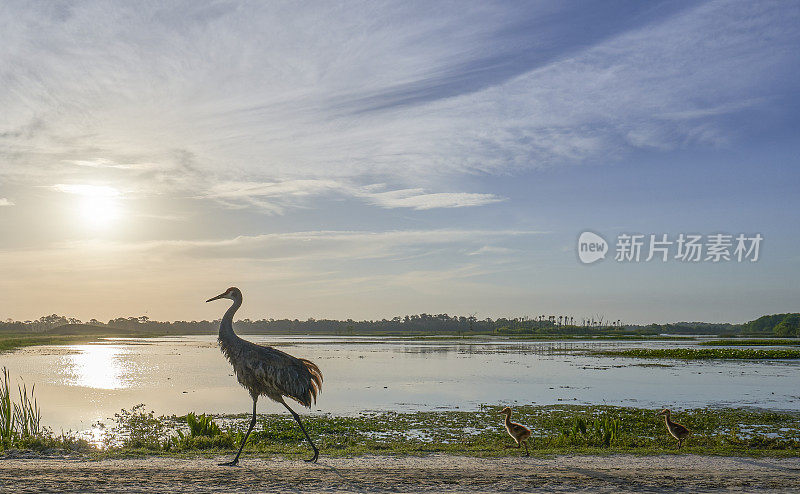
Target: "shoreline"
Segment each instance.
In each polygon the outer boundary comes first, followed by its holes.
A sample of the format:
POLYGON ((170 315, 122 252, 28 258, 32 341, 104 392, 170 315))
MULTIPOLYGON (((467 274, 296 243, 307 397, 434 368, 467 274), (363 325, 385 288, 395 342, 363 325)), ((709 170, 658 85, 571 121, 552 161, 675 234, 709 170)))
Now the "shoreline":
POLYGON ((753 458, 688 455, 632 456, 628 455, 590 456, 563 455, 544 458, 528 457, 480 458, 463 456, 433 455, 418 457, 400 457, 367 455, 349 458, 321 458, 317 464, 309 464, 304 461, 243 456, 238 467, 224 467, 216 465, 229 457, 217 455, 212 458, 174 458, 154 457, 127 459, 86 460, 69 457, 36 457, 5 459, 0 462, 0 492, 74 492, 97 491, 127 493, 148 491, 155 492, 439 492, 503 492, 536 490, 540 492, 584 491, 601 492, 791 492, 800 490, 800 458, 753 458))

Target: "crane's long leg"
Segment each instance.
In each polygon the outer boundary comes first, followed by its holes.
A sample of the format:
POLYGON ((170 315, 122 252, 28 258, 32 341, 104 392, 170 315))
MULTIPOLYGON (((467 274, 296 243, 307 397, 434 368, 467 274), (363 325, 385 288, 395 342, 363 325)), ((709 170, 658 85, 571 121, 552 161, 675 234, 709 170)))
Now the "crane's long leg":
POLYGON ((291 409, 286 402, 282 400, 283 404, 292 415, 299 425, 306 438, 314 451, 314 454, 312 458, 304 461, 311 462, 316 462, 319 456, 319 452, 317 448, 306 431, 304 427, 298 414, 291 409))
POLYGON ((253 415, 250 423, 249 428, 241 443, 240 447, 234 459, 229 462, 221 463, 218 465, 223 466, 233 466, 237 465, 239 457, 248 438, 255 425, 256 421, 256 409, 257 397, 253 399, 253 415))
POLYGON ((524 456, 530 456, 529 453, 527 442, 527 440, 525 440, 522 442, 525 447, 526 455, 524 456))

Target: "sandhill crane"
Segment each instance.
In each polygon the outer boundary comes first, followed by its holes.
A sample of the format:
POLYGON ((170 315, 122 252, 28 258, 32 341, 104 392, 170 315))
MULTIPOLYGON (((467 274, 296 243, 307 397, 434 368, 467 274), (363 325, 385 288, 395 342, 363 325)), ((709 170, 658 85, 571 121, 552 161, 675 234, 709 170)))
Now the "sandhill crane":
POLYGON ((321 371, 315 364, 307 360, 294 357, 271 347, 254 344, 237 336, 233 330, 232 322, 234 314, 242 304, 242 293, 237 287, 231 287, 223 293, 208 300, 208 302, 224 298, 231 299, 233 303, 223 316, 220 326, 218 340, 221 350, 234 369, 238 382, 248 390, 253 400, 253 415, 247 432, 234 459, 220 465, 231 466, 236 465, 243 448, 256 422, 256 406, 258 397, 263 395, 283 405, 293 416, 314 451, 313 457, 307 461, 315 463, 320 453, 306 431, 297 413, 293 411, 285 401, 283 397, 289 397, 306 407, 311 407, 321 389, 323 379, 321 371))
POLYGON ((506 407, 498 413, 505 415, 505 427, 508 433, 517 443, 517 448, 519 448, 523 445, 525 446, 526 456, 529 456, 527 441, 531 435, 531 431, 526 427, 518 423, 514 423, 510 419, 512 412, 509 407, 506 407))
POLYGON ((670 415, 671 413, 669 409, 664 409, 656 415, 664 415, 665 421, 668 431, 673 437, 679 441, 678 449, 680 449, 682 445, 683 440, 689 436, 691 432, 689 429, 682 425, 675 422, 671 421, 670 415))

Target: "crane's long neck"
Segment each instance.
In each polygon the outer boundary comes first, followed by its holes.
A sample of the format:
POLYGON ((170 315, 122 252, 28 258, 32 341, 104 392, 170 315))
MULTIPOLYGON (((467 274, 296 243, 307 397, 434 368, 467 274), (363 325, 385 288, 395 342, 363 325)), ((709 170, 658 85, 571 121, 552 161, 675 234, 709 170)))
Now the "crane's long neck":
POLYGON ((242 304, 242 299, 238 297, 225 313, 221 321, 218 338, 222 342, 233 340, 237 338, 233 330, 233 316, 242 304))
POLYGON ((672 422, 670 418, 670 414, 668 413, 667 412, 664 416, 666 425, 668 426, 672 425, 672 422))
POLYGON ((505 422, 506 426, 510 427, 511 423, 511 413, 506 413, 505 416, 505 422))

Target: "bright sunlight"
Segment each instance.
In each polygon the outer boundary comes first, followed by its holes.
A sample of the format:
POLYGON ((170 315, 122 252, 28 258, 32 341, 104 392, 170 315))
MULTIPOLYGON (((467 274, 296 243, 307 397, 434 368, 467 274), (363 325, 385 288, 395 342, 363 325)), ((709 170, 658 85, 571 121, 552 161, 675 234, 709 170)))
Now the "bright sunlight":
POLYGON ((80 196, 80 200, 78 204, 77 213, 85 226, 93 230, 108 229, 118 222, 121 216, 121 210, 119 200, 119 191, 113 187, 81 184, 60 184, 53 187, 59 191, 80 196))

